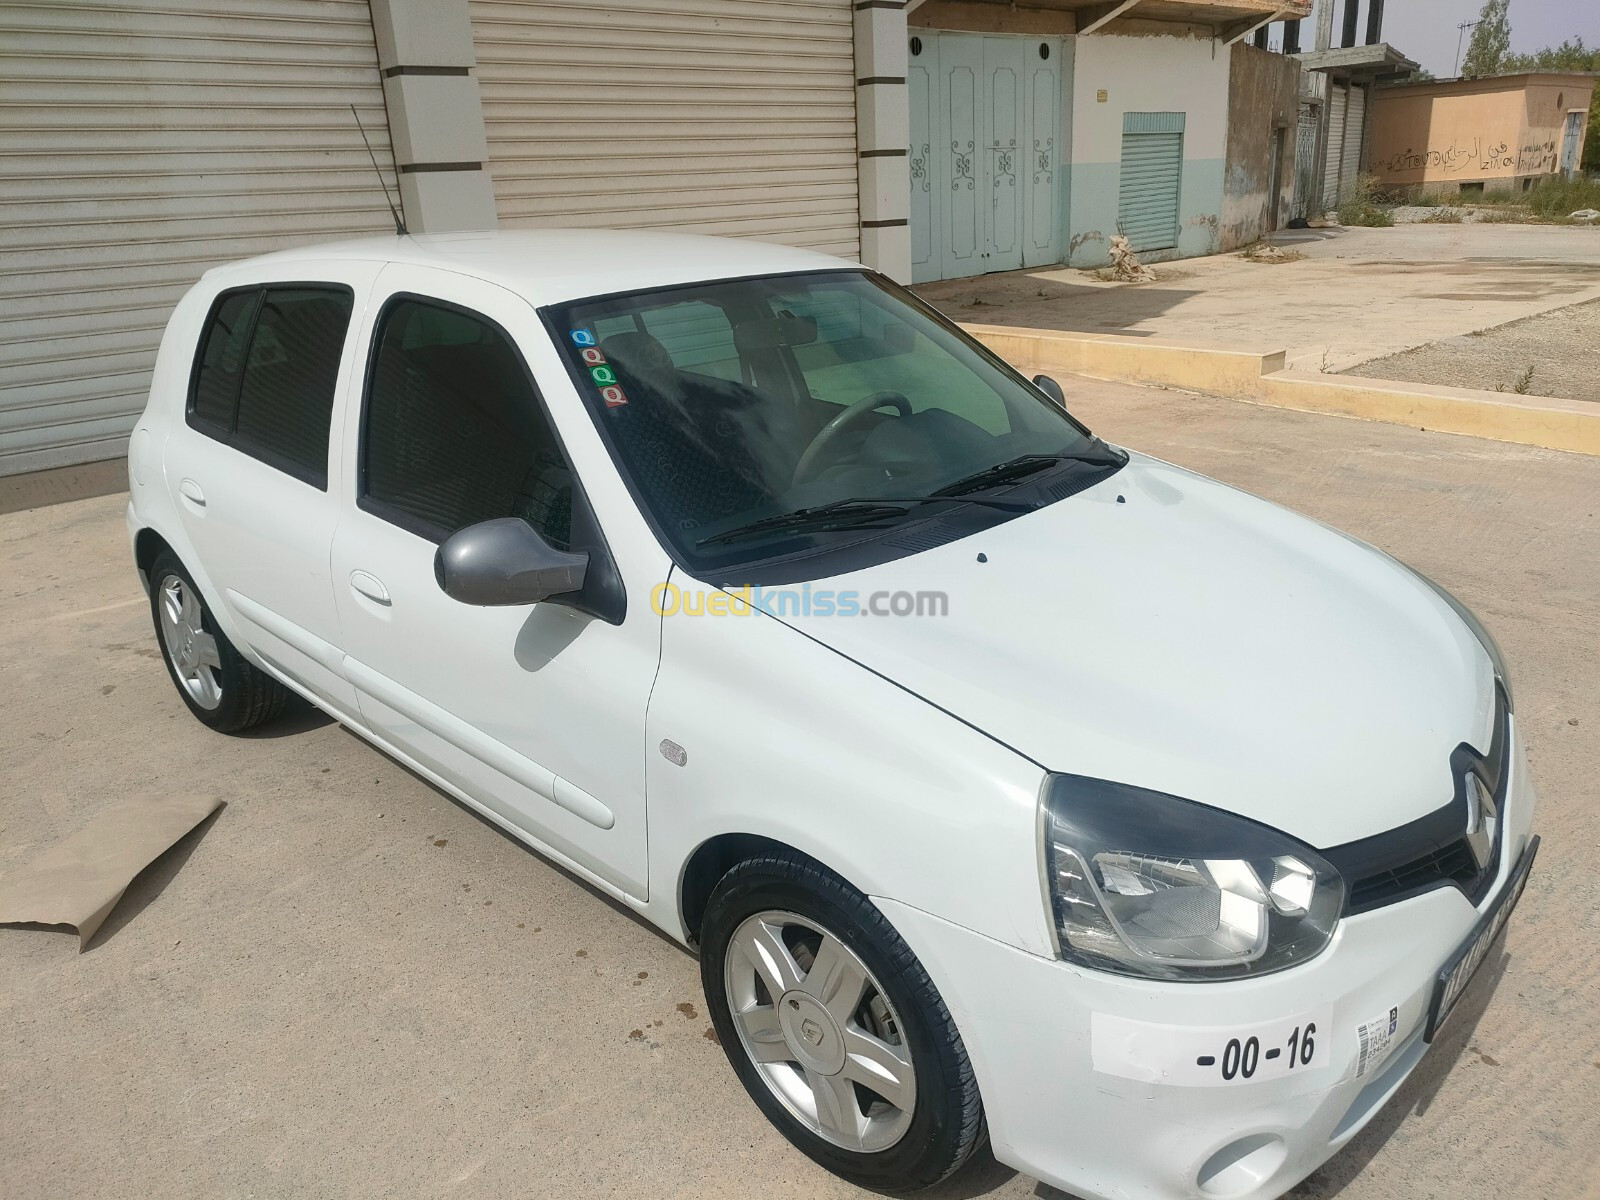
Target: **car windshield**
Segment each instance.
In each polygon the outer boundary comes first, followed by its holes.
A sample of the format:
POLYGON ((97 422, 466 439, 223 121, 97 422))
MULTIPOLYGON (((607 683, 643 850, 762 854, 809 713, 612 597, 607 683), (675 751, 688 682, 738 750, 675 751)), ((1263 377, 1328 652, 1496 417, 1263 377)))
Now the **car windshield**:
MULTIPOLYGON (((651 519, 687 566, 724 566, 822 548, 928 514, 936 491, 951 494, 938 504, 975 506, 1031 475, 1046 472, 1064 460, 1108 464, 1108 450, 1054 404, 894 285, 862 272, 840 271, 709 283, 592 299, 544 311, 620 467, 651 519)), ((987 501, 989 516, 998 521, 1034 505, 987 501)))

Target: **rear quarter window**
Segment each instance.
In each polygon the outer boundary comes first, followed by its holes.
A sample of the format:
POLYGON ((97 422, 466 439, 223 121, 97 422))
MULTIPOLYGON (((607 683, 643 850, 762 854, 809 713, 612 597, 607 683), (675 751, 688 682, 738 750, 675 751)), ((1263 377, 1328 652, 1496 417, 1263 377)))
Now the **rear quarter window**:
POLYGON ((332 410, 354 296, 348 287, 326 284, 286 284, 235 290, 217 297, 202 333, 191 386, 188 421, 195 430, 325 491, 332 410))

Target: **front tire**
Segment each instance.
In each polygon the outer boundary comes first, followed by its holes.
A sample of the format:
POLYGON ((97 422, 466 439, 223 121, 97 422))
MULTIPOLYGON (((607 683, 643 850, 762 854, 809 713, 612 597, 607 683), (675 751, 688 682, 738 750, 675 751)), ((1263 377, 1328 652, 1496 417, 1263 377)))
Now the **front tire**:
POLYGON ((281 715, 291 696, 288 689, 244 659, 218 627, 207 604, 186 568, 175 555, 164 551, 151 566, 151 615, 169 675, 190 712, 206 726, 223 733, 239 732, 281 715))
POLYGON ((932 1186, 960 1169, 986 1135, 975 1077, 955 1024, 927 973, 879 909, 837 876, 797 853, 781 852, 742 862, 723 877, 711 895, 701 929, 701 973, 707 1004, 721 1044, 750 1096, 785 1137, 819 1164, 856 1185, 881 1191, 908 1192, 932 1186))

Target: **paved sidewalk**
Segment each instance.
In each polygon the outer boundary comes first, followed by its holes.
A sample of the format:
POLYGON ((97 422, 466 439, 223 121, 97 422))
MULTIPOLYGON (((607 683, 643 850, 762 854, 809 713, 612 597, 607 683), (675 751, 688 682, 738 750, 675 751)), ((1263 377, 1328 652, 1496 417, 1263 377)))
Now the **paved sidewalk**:
MULTIPOLYGON (((6 719, 0 726, 0 872, 75 829, 104 805, 146 788, 215 789, 228 807, 141 877, 83 955, 73 934, 0 928, 0 1190, 8 1200, 258 1197, 725 1197, 731 1200, 870 1200, 795 1153, 748 1102, 708 1032, 694 959, 327 720, 305 715, 236 739, 210 734, 186 713, 163 671, 129 558, 119 496, 0 516, 0 662, 5 663, 6 719)), ((1071 405, 1104 435, 1290 504, 1397 553, 1459 592, 1494 629, 1508 653, 1540 798, 1541 861, 1508 934, 1431 1056, 1369 1128, 1295 1193, 1297 1200, 1578 1200, 1600 1194, 1600 969, 1600 816, 1593 771, 1600 754, 1600 459, 1160 391, 1067 379, 1071 405)), ((1060 1200, 1060 1194, 987 1161, 928 1200, 1060 1200)))
MULTIPOLYGON (((1362 362, 1600 296, 1600 227, 1509 225, 1412 225, 1391 228, 1284 231, 1274 237, 1276 244, 1305 253, 1305 260, 1279 264, 1252 264, 1234 253, 1157 265, 1158 281, 1139 285, 1101 282, 1090 272, 1055 267, 919 285, 916 291, 956 320, 1077 331, 1200 340, 1243 349, 1289 350, 1289 368, 1341 371, 1362 362)), ((1548 353, 1559 358, 1565 348, 1557 344, 1548 353)))

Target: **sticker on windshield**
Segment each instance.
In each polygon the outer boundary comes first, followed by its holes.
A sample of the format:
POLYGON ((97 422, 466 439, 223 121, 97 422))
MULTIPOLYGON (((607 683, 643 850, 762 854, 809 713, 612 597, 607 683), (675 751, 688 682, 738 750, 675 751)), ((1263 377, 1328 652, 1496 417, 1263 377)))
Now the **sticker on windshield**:
POLYGON ((1389 1057, 1398 1025, 1398 1009, 1392 1006, 1385 1015, 1364 1022, 1358 1026, 1358 1060, 1355 1074, 1358 1079, 1376 1069, 1389 1057))
POLYGON ((587 330, 581 329, 575 329, 570 332, 570 337, 575 344, 581 347, 591 347, 597 345, 595 335, 587 330))
POLYGON ((600 394, 607 407, 611 408, 623 406, 628 403, 627 398, 620 386, 610 385, 602 388, 600 394))
POLYGON ((616 384, 617 378, 613 370, 609 366, 602 365, 590 367, 590 376, 597 385, 604 386, 616 384))
POLYGON ((581 349, 581 357, 585 363, 592 366, 606 363, 606 359, 603 354, 598 348, 592 347, 585 347, 581 349))

